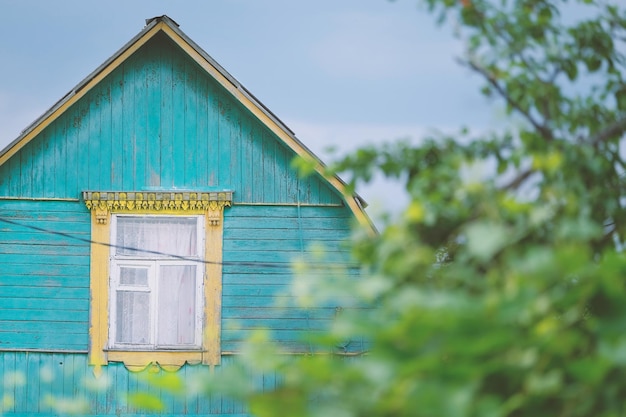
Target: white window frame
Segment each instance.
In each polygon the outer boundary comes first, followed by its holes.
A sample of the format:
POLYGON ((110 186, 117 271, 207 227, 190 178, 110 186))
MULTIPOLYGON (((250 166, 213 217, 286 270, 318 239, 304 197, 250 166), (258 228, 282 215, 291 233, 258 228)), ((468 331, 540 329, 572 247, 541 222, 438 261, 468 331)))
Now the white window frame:
POLYGON ((110 254, 109 309, 109 327, 108 350, 130 351, 134 350, 145 351, 198 350, 202 350, 204 315, 205 308, 204 283, 205 270, 202 256, 205 252, 205 244, 206 232, 205 215, 187 215, 183 216, 173 215, 114 214, 111 217, 111 247, 110 254), (173 256, 169 257, 165 255, 148 253, 144 256, 132 255, 116 255, 117 229, 117 217, 135 217, 146 218, 150 217, 171 218, 187 217, 196 219, 197 255, 181 259, 173 256), (168 265, 192 265, 196 267, 195 298, 195 331, 193 344, 157 345, 158 335, 158 321, 159 279, 160 267, 168 265), (136 267, 148 269, 148 291, 150 299, 150 343, 146 344, 116 342, 117 317, 116 310, 116 302, 117 292, 120 288, 132 291, 144 291, 146 287, 139 287, 120 284, 120 272, 122 267, 136 267))

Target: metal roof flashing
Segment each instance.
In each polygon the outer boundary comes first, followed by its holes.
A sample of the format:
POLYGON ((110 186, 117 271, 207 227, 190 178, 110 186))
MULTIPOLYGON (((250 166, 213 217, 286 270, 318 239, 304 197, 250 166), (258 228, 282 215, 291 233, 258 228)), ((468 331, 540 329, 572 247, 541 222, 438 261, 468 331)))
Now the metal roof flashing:
POLYGON ((145 19, 146 26, 150 25, 153 21, 160 22, 158 21, 163 21, 168 22, 177 27, 181 26, 175 21, 168 16, 166 15, 162 15, 160 16, 156 16, 151 18, 145 19))

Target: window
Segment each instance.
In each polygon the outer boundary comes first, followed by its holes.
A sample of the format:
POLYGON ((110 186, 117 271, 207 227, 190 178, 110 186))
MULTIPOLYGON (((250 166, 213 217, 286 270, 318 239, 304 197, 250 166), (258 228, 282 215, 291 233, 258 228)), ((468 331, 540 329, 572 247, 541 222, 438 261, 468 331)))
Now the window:
POLYGON ((111 227, 112 234, 111 265, 109 315, 109 349, 200 349, 202 341, 203 289, 204 220, 202 216, 141 216, 113 215, 111 227))
POLYGON ((232 191, 206 192, 105 192, 83 191, 86 208, 91 211, 90 295, 89 361, 98 376, 102 367, 111 362, 123 362, 129 370, 140 370, 152 365, 168 370, 179 369, 185 362, 215 365, 220 364, 223 210, 232 203, 232 191))

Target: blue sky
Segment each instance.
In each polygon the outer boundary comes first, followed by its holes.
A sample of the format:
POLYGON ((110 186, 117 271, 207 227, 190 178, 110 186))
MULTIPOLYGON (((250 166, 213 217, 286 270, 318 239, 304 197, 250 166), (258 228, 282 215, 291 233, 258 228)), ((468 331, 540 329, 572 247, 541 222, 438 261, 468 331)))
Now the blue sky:
MULTIPOLYGON (((0 0, 0 57, 0 149, 14 140, 22 130, 141 30, 146 18, 166 14, 176 21, 184 32, 214 58, 292 129, 305 144, 326 161, 330 158, 324 150, 331 144, 343 152, 364 144, 409 137, 416 139, 433 130, 449 131, 464 125, 481 129, 497 122, 497 113, 479 93, 480 80, 456 64, 453 59, 463 53, 461 43, 453 38, 451 25, 439 28, 418 0, 328 0, 306 1, 280 0, 240 0, 180 1, 150 0, 116 1, 65 0, 61 1, 0 0)), ((387 207, 399 192, 397 188, 379 183, 358 191, 375 207, 387 207)))

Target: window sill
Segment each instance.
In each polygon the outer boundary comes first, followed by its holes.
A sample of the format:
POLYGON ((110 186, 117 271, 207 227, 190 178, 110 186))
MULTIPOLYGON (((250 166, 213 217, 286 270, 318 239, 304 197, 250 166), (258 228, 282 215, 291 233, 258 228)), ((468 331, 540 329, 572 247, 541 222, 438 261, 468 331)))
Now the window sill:
POLYGON ((194 365, 202 363, 204 352, 200 350, 192 350, 182 351, 178 350, 162 351, 132 351, 110 350, 106 352, 108 361, 113 362, 123 362, 126 368, 131 371, 136 372, 142 371, 150 366, 156 370, 160 368, 167 371, 176 371, 186 363, 194 365))

